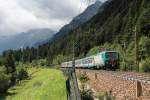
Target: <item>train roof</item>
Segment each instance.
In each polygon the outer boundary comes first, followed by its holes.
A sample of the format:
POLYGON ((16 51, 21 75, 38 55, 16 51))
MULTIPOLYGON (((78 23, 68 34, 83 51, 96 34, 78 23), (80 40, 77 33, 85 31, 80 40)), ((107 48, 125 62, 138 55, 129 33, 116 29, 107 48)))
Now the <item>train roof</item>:
POLYGON ((94 56, 102 53, 109 52, 116 52, 117 54, 117 51, 108 51, 104 50, 106 51, 102 51, 98 53, 92 55, 90 56, 94 56))
POLYGON ((104 52, 118 52, 116 51, 101 51, 104 52))

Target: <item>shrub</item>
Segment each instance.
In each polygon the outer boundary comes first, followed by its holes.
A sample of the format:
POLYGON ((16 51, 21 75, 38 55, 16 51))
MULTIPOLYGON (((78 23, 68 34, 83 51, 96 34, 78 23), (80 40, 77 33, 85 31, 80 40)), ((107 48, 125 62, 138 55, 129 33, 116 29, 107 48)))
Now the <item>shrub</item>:
POLYGON ((11 86, 15 85, 16 84, 17 74, 15 71, 14 73, 12 73, 10 78, 11 82, 11 86))
POLYGON ((111 91, 107 92, 106 91, 104 92, 100 92, 95 96, 98 98, 100 99, 98 100, 115 100, 115 98, 116 97, 112 96, 112 92, 111 91))
POLYGON ((126 66, 124 62, 120 62, 120 70, 122 71, 126 71, 126 66))
POLYGON ((46 59, 41 59, 38 61, 39 65, 40 66, 47 66, 48 64, 46 59))
POLYGON ((16 71, 17 79, 22 80, 26 79, 27 77, 28 79, 28 73, 26 69, 26 68, 20 66, 18 67, 17 68, 17 73, 16 71))
POLYGON ((25 68, 21 68, 20 70, 19 68, 18 74, 18 78, 19 80, 23 80, 27 78, 28 78, 28 73, 26 69, 25 68))
POLYGON ((93 100, 93 91, 92 90, 87 88, 86 84, 82 83, 81 82, 81 87, 80 91, 81 99, 84 100, 93 100))
POLYGON ((62 60, 63 62, 64 56, 60 54, 58 55, 53 59, 53 63, 54 65, 58 65, 61 64, 62 60))
POLYGON ((150 38, 148 37, 143 36, 143 37, 140 38, 139 45, 139 51, 140 49, 139 54, 139 58, 144 59, 145 59, 145 58, 150 56, 150 38))
POLYGON ((148 58, 140 62, 139 67, 139 71, 142 72, 150 72, 150 58, 148 58))
POLYGON ((0 66, 0 73, 6 73, 7 71, 6 67, 2 66, 0 66))
POLYGON ((80 76, 79 74, 79 79, 81 83, 86 83, 89 79, 87 75, 85 74, 81 74, 80 76))
POLYGON ((7 91, 10 85, 10 79, 8 75, 4 73, 1 73, 0 76, 0 92, 2 93, 7 91))
POLYGON ((93 94, 92 90, 82 90, 81 92, 80 90, 81 98, 83 100, 95 100, 93 98, 93 94))
POLYGON ((31 64, 33 65, 31 66, 37 66, 38 64, 37 60, 33 60, 31 64))
POLYGON ((103 100, 104 98, 107 94, 107 92, 99 92, 97 95, 97 97, 100 99, 98 100, 103 100))
POLYGON ((36 67, 40 67, 38 66, 43 67, 48 66, 48 64, 47 59, 41 59, 37 60, 33 60, 31 64, 32 64, 32 66, 36 67))

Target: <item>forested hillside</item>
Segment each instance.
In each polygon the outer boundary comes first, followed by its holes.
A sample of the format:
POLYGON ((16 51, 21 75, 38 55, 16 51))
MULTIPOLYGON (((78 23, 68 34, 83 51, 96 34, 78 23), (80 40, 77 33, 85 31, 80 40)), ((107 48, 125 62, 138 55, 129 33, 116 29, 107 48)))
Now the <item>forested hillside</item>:
POLYGON ((116 50, 120 52, 121 58, 125 63, 125 61, 132 65, 134 63, 135 51, 134 45, 135 45, 135 31, 136 33, 137 33, 137 37, 139 49, 138 50, 138 57, 139 61, 149 61, 150 51, 150 0, 110 0, 104 4, 103 5, 103 11, 101 11, 90 20, 81 26, 73 30, 68 34, 53 41, 40 46, 39 47, 38 49, 30 48, 25 49, 22 53, 21 50, 15 51, 13 53, 16 59, 17 60, 30 61, 30 62, 34 59, 43 59, 47 58, 48 63, 50 64, 54 63, 58 64, 62 61, 69 60, 71 60, 73 45, 75 48, 75 55, 76 57, 80 57, 87 56, 96 52, 98 48, 116 50), (135 30, 135 26, 136 28, 136 32, 135 30))
POLYGON ((138 38, 140 41, 140 37, 144 36, 149 38, 150 20, 149 21, 150 11, 150 1, 148 0, 112 0, 110 1, 105 3, 104 10, 95 16, 89 21, 85 24, 72 31, 69 35, 65 36, 54 41, 52 43, 46 44, 40 47, 40 49, 44 48, 48 50, 48 51, 47 55, 50 57, 49 61, 52 61, 52 58, 55 58, 58 54, 67 55, 71 55, 73 44, 74 42, 76 45, 76 56, 83 55, 85 56, 89 49, 93 48, 91 47, 102 45, 106 43, 116 43, 122 45, 124 42, 129 46, 131 43, 132 47, 128 47, 134 49, 133 48, 134 36, 134 28, 137 27, 138 38))

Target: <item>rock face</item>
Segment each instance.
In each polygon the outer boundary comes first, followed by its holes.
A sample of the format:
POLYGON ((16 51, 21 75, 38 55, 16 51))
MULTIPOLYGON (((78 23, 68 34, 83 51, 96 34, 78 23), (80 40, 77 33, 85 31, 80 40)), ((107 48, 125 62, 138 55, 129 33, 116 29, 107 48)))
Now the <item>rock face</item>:
MULTIPOLYGON (((141 87, 140 91, 141 93, 141 95, 137 97, 136 92, 136 88, 137 84, 136 81, 128 80, 127 80, 120 78, 114 77, 107 73, 108 72, 104 73, 98 73, 82 70, 80 70, 81 75, 82 74, 85 74, 86 72, 86 74, 90 80, 89 80, 88 84, 89 82, 90 87, 91 87, 97 92, 107 92, 112 91, 112 94, 115 98, 115 100, 150 100, 150 84, 142 83, 140 83, 141 87)), ((77 71, 78 73, 80 72, 78 71, 77 71)))

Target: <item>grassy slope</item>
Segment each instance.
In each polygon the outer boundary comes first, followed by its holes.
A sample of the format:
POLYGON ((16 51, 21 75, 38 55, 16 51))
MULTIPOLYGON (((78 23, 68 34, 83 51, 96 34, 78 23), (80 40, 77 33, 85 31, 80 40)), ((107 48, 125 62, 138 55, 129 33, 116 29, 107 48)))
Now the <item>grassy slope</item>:
POLYGON ((14 94, 15 95, 8 96, 7 95, 6 100, 66 100, 67 97, 66 96, 65 79, 65 78, 61 72, 57 70, 51 69, 37 69, 39 70, 31 69, 28 71, 32 74, 32 78, 31 80, 22 82, 20 86, 16 86, 16 87, 10 89, 9 92, 10 94, 14 94))

